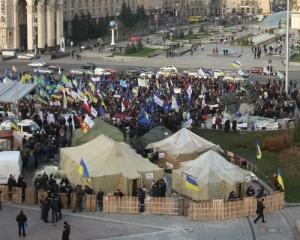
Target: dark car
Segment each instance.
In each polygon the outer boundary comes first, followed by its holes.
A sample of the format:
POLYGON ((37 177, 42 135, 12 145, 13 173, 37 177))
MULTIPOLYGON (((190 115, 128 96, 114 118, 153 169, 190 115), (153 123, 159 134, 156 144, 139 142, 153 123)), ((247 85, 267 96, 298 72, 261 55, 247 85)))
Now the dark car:
POLYGON ((263 72, 263 68, 261 67, 255 67, 251 68, 247 71, 250 73, 262 73, 263 72))
POLYGON ((97 47, 101 45, 99 44, 101 43, 97 42, 95 44, 94 42, 94 47, 97 47))
POLYGON ((64 68, 58 65, 51 65, 47 67, 49 68, 47 69, 50 69, 54 71, 58 71, 60 69, 62 72, 64 69, 64 68))
POLYGON ((129 72, 130 72, 134 74, 140 74, 141 72, 141 70, 137 68, 131 68, 126 71, 129 72))
POLYGON ((122 70, 124 71, 120 71, 117 73, 121 76, 131 76, 134 74, 132 72, 126 71, 122 70))
POLYGON ((97 66, 93 63, 87 63, 80 66, 81 69, 93 69, 93 71, 96 67, 97 66))

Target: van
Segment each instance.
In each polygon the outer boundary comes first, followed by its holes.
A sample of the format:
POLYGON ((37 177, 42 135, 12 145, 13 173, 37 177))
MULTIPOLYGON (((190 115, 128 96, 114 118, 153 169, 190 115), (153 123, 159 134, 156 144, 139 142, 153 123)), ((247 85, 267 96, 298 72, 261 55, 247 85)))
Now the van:
POLYGON ((95 68, 94 73, 94 75, 98 76, 105 75, 109 75, 110 73, 105 70, 106 69, 100 68, 95 68))
MULTIPOLYGON (((34 121, 27 119, 19 122, 17 122, 18 127, 19 125, 20 131, 21 132, 23 132, 31 134, 35 132, 40 130, 40 128, 34 121)), ((0 129, 3 130, 12 130, 10 123, 11 123, 10 120, 5 120, 7 121, 2 122, 0 126, 0 129)))
POLYGON ((0 152, 0 184, 7 184, 10 175, 14 176, 17 179, 20 174, 21 174, 22 168, 22 161, 20 151, 3 151, 5 152, 0 152))

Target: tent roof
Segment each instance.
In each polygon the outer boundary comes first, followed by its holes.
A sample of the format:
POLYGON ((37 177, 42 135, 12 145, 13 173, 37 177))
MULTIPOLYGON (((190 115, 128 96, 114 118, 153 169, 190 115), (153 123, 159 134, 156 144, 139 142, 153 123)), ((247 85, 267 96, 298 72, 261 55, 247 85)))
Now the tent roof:
POLYGON ((145 148, 148 144, 159 141, 168 137, 172 135, 172 131, 167 128, 162 126, 158 126, 156 127, 155 127, 148 132, 146 133, 142 136, 137 138, 135 142, 136 146, 136 148, 140 148, 141 149, 145 148))
POLYGON ((94 126, 86 133, 85 133, 79 129, 76 129, 72 139, 72 146, 78 146, 88 142, 96 138, 102 134, 103 134, 114 140, 119 142, 124 141, 124 136, 122 132, 117 128, 108 124, 101 119, 99 118, 95 118, 94 121, 94 126))
POLYGON ((0 83, 0 102, 3 102, 14 103, 16 99, 15 91, 18 90, 18 101, 22 100, 25 96, 33 90, 34 90, 37 85, 35 84, 22 84, 16 83, 14 84, 0 83))
POLYGON ((146 172, 144 171, 152 172, 160 169, 157 165, 150 163, 148 159, 143 158, 127 145, 123 142, 116 142, 103 134, 87 143, 80 146, 60 149, 71 159, 73 159, 76 164, 79 165, 81 158, 84 161, 91 177, 98 177, 108 175, 120 174, 121 173, 126 177, 130 179, 135 179, 139 177, 141 172, 146 172))
POLYGON ((245 181, 245 176, 251 175, 250 173, 229 162, 223 157, 215 151, 209 150, 209 151, 201 155, 196 159, 186 164, 183 169, 186 174, 194 177, 198 179, 203 179, 209 180, 210 183, 217 182, 221 180, 228 182, 234 182, 239 183, 245 181), (217 179, 216 174, 218 177, 217 179))
POLYGON ((158 142, 152 143, 151 143, 146 147, 148 148, 152 148, 156 150, 157 151, 162 151, 169 152, 175 155, 184 154, 186 154, 194 152, 200 153, 208 149, 219 148, 220 150, 220 147, 204 139, 185 128, 182 128, 181 130, 169 137, 158 142))

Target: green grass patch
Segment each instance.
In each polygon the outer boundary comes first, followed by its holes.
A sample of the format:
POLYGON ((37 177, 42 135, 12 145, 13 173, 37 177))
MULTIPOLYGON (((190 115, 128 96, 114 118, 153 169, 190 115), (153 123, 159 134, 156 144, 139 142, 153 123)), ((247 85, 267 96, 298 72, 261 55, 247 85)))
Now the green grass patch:
POLYGON ((144 49, 138 52, 128 54, 122 53, 124 54, 119 54, 118 56, 136 57, 146 57, 148 55, 153 54, 159 49, 146 48, 142 48, 144 49))
POLYGON ((290 62, 300 62, 300 54, 293 54, 290 58, 290 62))
MULTIPOLYGON (((258 161, 255 154, 255 141, 258 140, 260 141, 260 147, 262 147, 263 140, 268 137, 276 137, 285 134, 291 135, 292 130, 288 129, 286 130, 270 131, 248 132, 244 134, 240 134, 239 132, 234 133, 232 132, 226 133, 223 131, 216 131, 197 129, 196 128, 195 133, 204 138, 216 144, 220 145, 223 150, 227 150, 232 152, 242 157, 248 161, 254 164, 257 162, 258 169, 267 177, 267 179, 261 174, 257 171, 253 170, 253 171, 260 179, 264 180, 267 184, 271 186, 271 184, 266 180, 271 180, 273 174, 277 172, 277 168, 280 167, 279 162, 279 155, 277 154, 265 151, 262 152, 262 158, 258 161)), ((283 172, 283 179, 285 187, 285 200, 290 203, 300 202, 300 180, 292 177, 287 173, 283 172)))

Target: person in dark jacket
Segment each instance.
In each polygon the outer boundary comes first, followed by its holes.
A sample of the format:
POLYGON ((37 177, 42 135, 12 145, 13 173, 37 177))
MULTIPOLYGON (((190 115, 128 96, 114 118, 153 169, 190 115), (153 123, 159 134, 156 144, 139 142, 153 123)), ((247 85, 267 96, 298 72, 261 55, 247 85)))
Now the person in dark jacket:
POLYGON ((55 198, 51 201, 50 206, 52 210, 52 222, 53 224, 55 220, 57 223, 58 219, 57 215, 58 209, 58 200, 56 195, 56 198, 55 198))
POLYGON ((26 179, 24 178, 23 177, 22 186, 21 184, 22 192, 22 201, 25 201, 25 191, 27 187, 26 179))
POLYGON ((264 201, 263 197, 259 202, 258 200, 257 207, 257 212, 258 216, 254 221, 255 225, 257 221, 261 218, 262 218, 262 221, 263 223, 267 221, 264 220, 264 216, 263 211, 265 207, 263 203, 264 201))
POLYGON ((160 186, 161 193, 161 197, 165 197, 166 189, 166 184, 164 180, 162 179, 160 180, 160 184, 161 188, 160 186))
POLYGON ((67 227, 64 225, 63 227, 62 240, 69 240, 67 227))
POLYGON ((152 196, 155 197, 160 197, 161 195, 160 189, 156 183, 153 185, 152 192, 152 196))
POLYGON ((260 185, 260 187, 257 192, 259 192, 257 194, 257 198, 259 198, 263 197, 264 193, 264 187, 260 185))
POLYGON ((12 196, 12 188, 17 186, 17 183, 14 176, 10 175, 10 179, 9 177, 8 182, 9 197, 11 200, 12 196))
POLYGON ((19 188, 22 188, 23 178, 22 174, 20 174, 18 178, 17 184, 19 188))
POLYGON ((252 186, 251 186, 247 188, 246 193, 247 197, 251 197, 255 195, 255 191, 252 186))
POLYGON ((19 236, 21 236, 21 228, 22 230, 23 237, 27 236, 26 235, 25 233, 25 229, 24 225, 27 220, 27 218, 25 214, 24 214, 22 210, 21 210, 19 215, 17 216, 16 221, 18 222, 19 236))
POLYGON ((139 188, 138 190, 138 194, 139 208, 140 206, 139 212, 144 212, 145 204, 145 193, 142 188, 139 188))
POLYGON ((64 223, 64 227, 66 230, 65 236, 63 233, 63 238, 64 236, 66 237, 62 239, 65 240, 69 240, 70 233, 71 229, 70 225, 65 221, 64 223))
POLYGON ((99 208, 99 211, 103 211, 103 199, 104 193, 99 187, 99 190, 97 194, 97 200, 99 208))
POLYGON ((60 195, 57 195, 58 205, 58 212, 57 210, 58 214, 58 220, 62 219, 62 216, 61 209, 63 209, 63 205, 60 195))

